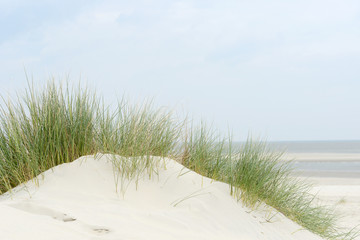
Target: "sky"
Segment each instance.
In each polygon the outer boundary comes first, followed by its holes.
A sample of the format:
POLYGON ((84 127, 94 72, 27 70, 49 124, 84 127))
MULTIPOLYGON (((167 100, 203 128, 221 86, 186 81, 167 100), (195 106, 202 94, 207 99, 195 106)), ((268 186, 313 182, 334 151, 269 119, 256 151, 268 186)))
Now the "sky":
POLYGON ((245 140, 249 134, 273 141, 302 140, 360 140, 360 0, 298 0, 294 1, 276 0, 271 1, 259 0, 247 1, 239 0, 217 1, 210 0, 184 1, 149 0, 125 1, 64 0, 60 1, 37 0, 0 0, 0 96, 7 96, 23 90, 27 87, 26 73, 32 79, 33 83, 41 89, 50 77, 60 81, 66 78, 75 83, 81 82, 93 89, 111 105, 124 95, 135 101, 152 98, 156 106, 165 106, 182 115, 187 114, 197 121, 204 120, 224 134, 232 132, 234 140, 245 140))

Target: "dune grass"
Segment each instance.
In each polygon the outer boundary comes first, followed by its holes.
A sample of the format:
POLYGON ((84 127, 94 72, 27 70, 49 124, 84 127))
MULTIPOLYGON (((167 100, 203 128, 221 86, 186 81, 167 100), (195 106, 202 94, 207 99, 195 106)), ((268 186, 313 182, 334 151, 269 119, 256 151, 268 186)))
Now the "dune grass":
POLYGON ((200 174, 216 180, 223 180, 221 176, 228 175, 223 172, 231 158, 231 154, 226 155, 225 153, 230 149, 227 145, 227 139, 223 138, 215 131, 207 127, 205 123, 203 123, 198 127, 191 127, 188 134, 186 135, 185 140, 183 144, 180 162, 185 166, 200 174))
POLYGON ((292 170, 290 162, 282 161, 283 152, 274 152, 269 149, 265 141, 252 141, 250 137, 240 148, 236 149, 232 146, 231 137, 227 138, 222 138, 214 131, 206 127, 206 125, 201 125, 200 127, 193 129, 185 142, 181 161, 183 165, 203 175, 219 181, 225 182, 229 184, 231 194, 235 196, 237 200, 249 207, 255 209, 259 206, 264 203, 276 209, 292 220, 307 229, 327 239, 355 239, 360 233, 355 229, 349 231, 338 228, 336 224, 339 219, 339 217, 331 206, 320 205, 314 195, 310 194, 311 184, 291 176, 292 170))
MULTIPOLYGON (((104 106, 96 95, 85 88, 82 90, 71 90, 67 84, 65 88, 51 80, 43 91, 38 91, 29 85, 29 89, 14 101, 4 99, 4 106, 0 111, 0 160, 0 194, 8 191, 21 183, 32 179, 44 171, 60 164, 70 162, 84 155, 90 155, 99 152, 116 154, 133 158, 131 167, 127 166, 127 171, 135 172, 142 168, 149 169, 154 167, 149 156, 172 156, 180 134, 180 127, 175 122, 170 112, 164 109, 154 110, 150 102, 139 106, 130 104, 125 101, 120 101, 116 110, 112 112, 104 106)), ((135 174, 127 174, 122 171, 123 176, 131 177, 135 174)))
POLYGON ((147 155, 160 156, 171 156, 175 154, 174 150, 180 136, 181 125, 177 124, 170 111, 163 109, 155 110, 150 102, 146 102, 141 105, 131 105, 124 100, 122 100, 118 105, 117 110, 113 114, 103 110, 97 114, 102 118, 97 122, 100 124, 99 131, 99 135, 100 149, 116 153, 125 156, 132 156, 130 157, 147 155), (102 115, 105 111, 107 115, 102 115))
MULTIPOLYGON (((265 142, 254 142, 248 141, 242 148, 235 159, 232 168, 232 178, 230 184, 235 188, 234 193, 239 200, 251 207, 255 207, 261 201, 273 207, 294 221, 298 223, 307 229, 323 237, 330 239, 345 239, 349 232, 343 233, 335 227, 338 218, 333 208, 316 204, 315 196, 309 193, 311 189, 311 185, 306 182, 293 177, 291 175, 292 170, 288 162, 280 161, 282 153, 275 153, 270 151, 265 142)), ((353 236, 357 235, 354 232, 353 236)))
MULTIPOLYGON (((230 193, 247 206, 255 208, 262 203, 266 203, 309 230, 328 239, 353 239, 357 234, 356 230, 342 232, 336 225, 337 217, 330 208, 317 205, 314 196, 309 193, 311 186, 290 176, 291 170, 289 164, 280 161, 281 154, 269 151, 265 143, 248 140, 240 149, 233 149, 231 137, 225 138, 204 124, 199 127, 186 128, 186 120, 180 121, 173 117, 172 112, 165 109, 155 109, 150 101, 135 106, 122 99, 118 104, 116 110, 112 111, 102 103, 96 94, 86 89, 78 90, 50 81, 44 90, 37 91, 29 83, 29 89, 14 101, 4 99, 4 107, 0 109, 0 194, 9 191, 16 186, 59 164, 70 162, 81 156, 99 153, 121 154, 121 158, 114 157, 115 180, 122 185, 125 179, 137 181, 143 172, 147 172, 150 177, 158 171, 159 164, 152 161, 151 155, 175 158, 185 166, 203 175, 230 184, 230 193)), ((127 187, 121 186, 122 191, 127 187)), ((83 89, 79 85, 76 89, 83 89)))
POLYGON ((71 161, 85 154, 91 153, 95 152, 93 139, 95 134, 94 126, 94 111, 97 107, 97 103, 88 91, 69 92, 69 89, 64 89, 55 85, 54 83, 49 83, 43 92, 37 93, 34 88, 30 86, 28 91, 21 97, 18 97, 17 102, 7 101, 5 107, 1 109, 0 120, 0 172, 1 176, 0 189, 1 193, 10 189, 25 181, 31 179, 46 170, 54 166, 71 161))

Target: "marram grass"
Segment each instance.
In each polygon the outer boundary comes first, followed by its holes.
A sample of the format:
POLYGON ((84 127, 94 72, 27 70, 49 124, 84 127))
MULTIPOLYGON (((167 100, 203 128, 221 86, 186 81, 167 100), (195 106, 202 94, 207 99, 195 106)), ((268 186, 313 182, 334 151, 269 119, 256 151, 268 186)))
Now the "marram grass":
POLYGON ((331 239, 342 239, 345 235, 334 228, 337 218, 331 208, 323 206, 314 205, 314 196, 309 193, 312 186, 291 176, 291 169, 288 162, 280 161, 282 153, 274 153, 268 150, 266 144, 262 142, 252 142, 249 140, 242 148, 235 158, 231 171, 232 172, 230 184, 234 187, 234 194, 245 203, 249 206, 253 207, 259 204, 259 200, 275 208, 289 218, 315 233, 323 237, 331 239))
POLYGON ((148 102, 138 105, 133 105, 124 100, 120 101, 115 111, 110 111, 94 93, 88 90, 73 90, 66 86, 49 81, 45 88, 39 91, 30 86, 23 95, 12 101, 4 99, 0 114, 0 194, 9 191, 16 186, 59 164, 70 162, 81 156, 102 153, 114 154, 114 177, 123 194, 126 189, 125 180, 133 180, 137 182, 142 173, 147 173, 150 177, 158 172, 160 165, 152 160, 151 156, 170 157, 176 159, 185 166, 203 175, 229 184, 231 194, 248 207, 256 208, 261 203, 268 204, 305 228, 327 239, 354 239, 358 234, 358 230, 343 231, 336 226, 338 218, 331 208, 317 204, 316 198, 309 193, 311 186, 292 177, 289 163, 280 161, 281 154, 269 151, 266 143, 249 141, 239 149, 233 149, 231 138, 223 138, 215 131, 203 124, 199 127, 186 128, 186 121, 178 121, 171 112, 165 109, 154 109, 152 104, 148 102), (123 156, 118 158, 115 154, 123 156))
POLYGON ((22 98, 18 97, 17 102, 8 101, 5 107, 1 109, 0 116, 0 160, 0 172, 2 181, 0 183, 0 192, 4 192, 19 184, 36 176, 40 173, 52 167, 62 163, 69 162, 85 154, 91 153, 95 152, 93 139, 95 135, 94 123, 96 104, 92 95, 86 91, 70 93, 68 89, 65 90, 50 82, 43 92, 38 93, 31 87, 22 98))
POLYGON ((310 194, 311 185, 307 183, 291 176, 292 170, 289 162, 280 160, 284 153, 270 151, 267 146, 266 142, 249 140, 238 149, 235 149, 232 145, 231 138, 226 139, 221 137, 212 130, 207 128, 204 124, 192 131, 185 144, 182 163, 186 166, 201 174, 219 181, 225 182, 230 185, 230 191, 233 196, 247 206, 256 209, 260 204, 265 203, 281 212, 290 219, 307 229, 327 239, 354 239, 359 235, 359 231, 355 229, 348 231, 340 229, 336 224, 339 218, 332 207, 319 205, 315 195, 310 194))

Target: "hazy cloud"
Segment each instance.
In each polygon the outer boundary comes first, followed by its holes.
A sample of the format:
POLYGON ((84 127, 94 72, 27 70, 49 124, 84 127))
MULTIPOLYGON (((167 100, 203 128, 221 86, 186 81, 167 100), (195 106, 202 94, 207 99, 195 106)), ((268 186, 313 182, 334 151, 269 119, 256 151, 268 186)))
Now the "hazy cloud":
POLYGON ((155 96, 160 104, 170 105, 181 104, 193 114, 212 120, 224 130, 230 125, 240 138, 246 136, 248 130, 264 134, 274 139, 359 139, 360 126, 354 123, 360 121, 360 114, 352 111, 359 107, 360 45, 360 2, 351 0, 341 1, 254 1, 154 1, 145 0, 136 2, 122 1, 64 1, 60 3, 49 1, 0 1, 0 26, 3 30, 0 39, 0 82, 8 92, 24 82, 23 65, 42 83, 48 74, 62 75, 70 72, 75 81, 81 73, 102 92, 111 96, 125 92, 137 98, 155 96))

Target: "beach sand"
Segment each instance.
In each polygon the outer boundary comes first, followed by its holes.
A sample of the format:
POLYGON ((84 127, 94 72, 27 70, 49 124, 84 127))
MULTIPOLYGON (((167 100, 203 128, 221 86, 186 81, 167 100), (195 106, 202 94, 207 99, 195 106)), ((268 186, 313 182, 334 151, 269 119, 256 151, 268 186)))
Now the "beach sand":
POLYGON ((229 186, 199 175, 185 168, 171 159, 156 159, 166 165, 166 169, 159 170, 158 174, 149 179, 148 175, 141 175, 136 188, 135 182, 119 181, 115 185, 117 177, 114 173, 108 154, 96 159, 92 156, 83 157, 71 163, 60 165, 44 173, 36 179, 14 189, 11 194, 7 193, 0 196, 0 239, 18 240, 39 240, 90 239, 94 240, 105 239, 154 239, 158 240, 185 239, 207 240, 211 239, 278 240, 318 240, 322 239, 291 221, 270 207, 264 206, 260 211, 253 211, 245 207, 234 199, 229 193, 229 186))
MULTIPOLYGON (((304 171, 295 175, 313 184, 312 193, 317 195, 323 204, 335 207, 336 212, 341 215, 339 225, 346 229, 350 229, 354 227, 360 227, 360 175, 359 171, 350 171, 304 171)), ((340 162, 338 163, 347 162, 360 162, 360 154, 352 153, 289 153, 284 155, 283 160, 292 160, 300 162, 340 162)), ((357 240, 360 240, 358 236, 357 240)))
MULTIPOLYGON (((337 213, 341 215, 341 218, 339 222, 339 226, 349 230, 354 227, 360 227, 360 177, 356 178, 348 178, 340 177, 340 178, 328 176, 322 177, 309 177, 306 179, 314 184, 314 186, 311 193, 317 194, 318 198, 321 199, 322 203, 330 206, 334 206, 337 213)), ((358 236, 357 240, 360 240, 358 236)))

